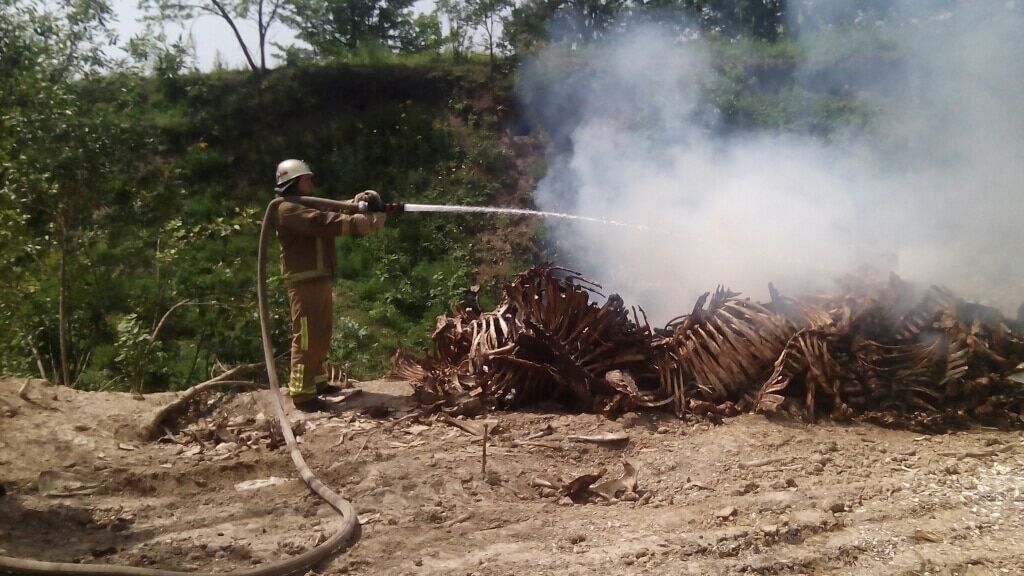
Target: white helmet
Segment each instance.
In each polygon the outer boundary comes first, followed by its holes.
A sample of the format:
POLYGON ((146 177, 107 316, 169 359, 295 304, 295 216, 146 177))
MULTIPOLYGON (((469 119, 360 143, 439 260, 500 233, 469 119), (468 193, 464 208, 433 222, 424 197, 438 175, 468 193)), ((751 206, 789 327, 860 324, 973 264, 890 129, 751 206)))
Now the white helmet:
POLYGON ((276 174, 276 184, 279 186, 303 175, 312 175, 313 173, 308 166, 303 160, 293 159, 283 160, 277 167, 276 174))

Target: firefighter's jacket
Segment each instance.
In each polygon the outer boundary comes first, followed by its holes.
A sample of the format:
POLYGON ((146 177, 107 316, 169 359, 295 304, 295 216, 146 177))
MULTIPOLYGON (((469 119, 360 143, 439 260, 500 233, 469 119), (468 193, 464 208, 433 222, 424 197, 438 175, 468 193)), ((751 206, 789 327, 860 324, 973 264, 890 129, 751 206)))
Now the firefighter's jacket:
POLYGON ((370 232, 367 222, 370 218, 311 208, 290 200, 286 199, 277 207, 276 228, 282 249, 282 271, 285 281, 290 284, 314 278, 335 277, 337 262, 334 237, 350 235, 360 236, 370 232))

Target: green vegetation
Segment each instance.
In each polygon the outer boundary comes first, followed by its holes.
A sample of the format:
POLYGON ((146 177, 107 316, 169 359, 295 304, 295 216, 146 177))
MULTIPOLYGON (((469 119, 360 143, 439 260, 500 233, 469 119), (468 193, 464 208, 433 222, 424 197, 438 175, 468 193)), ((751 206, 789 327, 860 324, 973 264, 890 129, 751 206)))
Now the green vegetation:
MULTIPOLYGON (((5 281, 0 288, 0 373, 32 374, 82 387, 154 390, 183 387, 205 378, 215 365, 249 362, 261 357, 255 302, 255 259, 258 227, 278 160, 296 156, 312 163, 324 197, 347 198, 364 189, 377 189, 386 199, 433 203, 529 205, 531 185, 543 171, 537 145, 515 146, 504 130, 518 124, 513 86, 515 64, 530 51, 552 41, 544 22, 565 16, 576 4, 558 0, 444 0, 435 14, 413 17, 405 0, 361 4, 348 0, 226 2, 225 22, 255 18, 260 31, 283 19, 302 33, 312 50, 282 47, 288 65, 267 71, 265 37, 248 54, 250 70, 201 73, 188 69, 188 48, 154 35, 131 40, 128 60, 113 60, 108 53, 110 8, 101 1, 44 4, 23 0, 0 0, 0 257, 5 281), (316 14, 330 14, 330 22, 311 21, 316 14)), ((396 346, 424 347, 435 320, 473 284, 481 285, 481 299, 492 301, 502 280, 532 262, 541 243, 530 224, 474 216, 396 216, 378 237, 341 241, 333 361, 346 365, 353 376, 364 378, 383 372, 396 346)), ((822 70, 891 56, 893 48, 875 35, 855 30, 812 56, 784 34, 778 2, 692 2, 636 4, 610 0, 589 3, 567 39, 573 42, 599 38, 645 7, 693 16, 710 39, 719 80, 707 90, 721 131, 782 127, 826 136, 837 126, 866 121, 870 115, 851 94, 816 91, 793 76, 797 62, 814 62, 822 70)), ((283 285, 273 276, 271 290, 278 316, 273 332, 279 352, 290 338, 283 285)), ((190 16, 154 1, 151 16, 156 19, 190 16)))
MULTIPOLYGON (((213 364, 247 362, 261 356, 254 301, 256 239, 263 207, 272 197, 273 169, 283 157, 309 158, 326 197, 348 198, 362 189, 377 189, 388 200, 480 204, 514 193, 516 174, 511 154, 500 140, 488 69, 483 63, 417 63, 310 65, 273 70, 257 81, 241 71, 206 74, 171 71, 159 78, 117 74, 54 82, 43 78, 5 90, 5 125, 16 129, 3 147, 3 264, 11 279, 0 294, 0 310, 9 329, 0 352, 0 372, 38 374, 63 381, 61 357, 69 359, 67 381, 90 388, 144 385, 145 390, 181 387, 204 378, 213 364), (60 353, 61 325, 66 332, 65 355, 60 353), (51 101, 37 102, 38 91, 54 95, 51 101), (56 313, 62 293, 66 314, 56 313), (81 146, 63 147, 71 139, 81 146)), ((460 217, 394 218, 383 234, 367 239, 341 241, 335 358, 360 378, 381 373, 399 342, 414 348, 424 345, 434 320, 474 282, 492 286, 498 279, 477 277, 480 258, 517 260, 507 271, 529 262, 530 255, 477 251, 473 241, 491 225, 485 219, 460 217)), ((285 350, 290 333, 282 313, 274 330, 279 350, 285 350)), ((287 310, 280 279, 275 277, 271 291, 277 311, 287 310)))

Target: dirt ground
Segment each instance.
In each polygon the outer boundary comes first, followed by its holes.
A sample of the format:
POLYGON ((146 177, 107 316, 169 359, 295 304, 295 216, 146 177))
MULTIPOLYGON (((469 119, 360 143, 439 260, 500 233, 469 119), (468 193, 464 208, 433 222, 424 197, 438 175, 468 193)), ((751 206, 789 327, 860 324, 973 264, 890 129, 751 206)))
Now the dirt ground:
MULTIPOLYGON (((294 413, 306 458, 323 481, 354 502, 363 523, 362 538, 348 551, 317 570, 323 574, 591 575, 626 574, 859 574, 942 575, 1024 574, 1024 434, 983 428, 930 436, 863 425, 806 424, 745 414, 718 426, 680 421, 669 415, 631 415, 613 422, 597 416, 544 412, 491 414, 487 418, 496 428, 487 450, 487 473, 481 472, 481 440, 447 423, 398 420, 414 408, 405 383, 378 381, 359 384, 362 393, 337 405, 336 413, 313 415, 294 413), (556 483, 605 468, 607 479, 621 476, 624 458, 639 469, 639 488, 621 500, 577 504, 534 485, 539 478, 556 483), (630 437, 625 445, 604 446, 569 440, 568 436, 622 431, 630 437), (546 429, 545 446, 514 445, 546 429)), ((156 394, 139 401, 121 393, 87 393, 35 383, 26 402, 16 394, 21 381, 3 380, 0 391, 0 554, 48 560, 112 563, 191 570, 228 571, 299 553, 331 533, 337 517, 298 481, 285 450, 254 442, 202 443, 140 442, 136 428, 174 395, 156 394), (240 490, 250 480, 267 480, 262 487, 240 490)), ((233 394, 210 403, 207 422, 233 418, 240 430, 270 414, 268 391, 233 394)))

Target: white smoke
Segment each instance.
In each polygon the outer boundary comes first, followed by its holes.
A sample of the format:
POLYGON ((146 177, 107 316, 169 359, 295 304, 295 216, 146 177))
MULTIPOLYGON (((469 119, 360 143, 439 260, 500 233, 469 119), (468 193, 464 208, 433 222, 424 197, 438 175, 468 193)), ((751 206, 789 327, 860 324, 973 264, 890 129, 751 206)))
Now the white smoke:
MULTIPOLYGON (((844 274, 884 274, 891 270, 912 281, 945 285, 960 295, 1012 312, 1024 298, 1024 48, 1021 10, 1010 3, 959 3, 944 11, 897 2, 902 20, 891 60, 879 58, 871 70, 821 75, 821 67, 795 72, 799 81, 855 94, 859 103, 872 109, 870 127, 824 138, 777 131, 722 135, 705 95, 717 82, 706 43, 680 33, 678 26, 639 24, 582 52, 553 47, 525 69, 520 86, 524 99, 552 136, 550 168, 534 195, 538 208, 637 223, 662 231, 658 233, 562 222, 548 223, 564 263, 576 267, 631 303, 643 305, 656 323, 687 311, 699 294, 722 284, 756 299, 766 299, 768 281, 790 295, 827 289, 844 274)), ((806 61, 829 57, 832 47, 807 32, 806 61)), ((794 13, 812 17, 821 30, 821 2, 794 13)))

